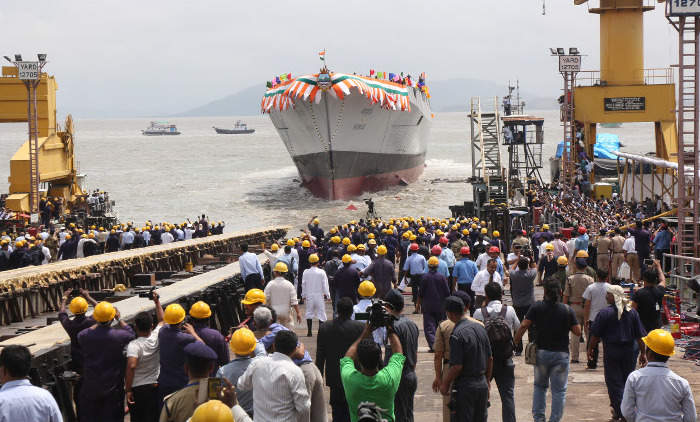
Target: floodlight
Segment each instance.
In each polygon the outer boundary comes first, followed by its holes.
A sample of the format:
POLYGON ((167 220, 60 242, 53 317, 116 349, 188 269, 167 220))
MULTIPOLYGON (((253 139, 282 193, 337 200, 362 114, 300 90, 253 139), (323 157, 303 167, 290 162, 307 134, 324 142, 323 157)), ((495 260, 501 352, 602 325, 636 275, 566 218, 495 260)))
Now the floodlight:
POLYGON ((38 55, 37 53, 38 60, 41 62, 45 62, 46 60, 47 54, 43 53, 39 53, 38 55))
POLYGON ((9 57, 5 55, 6 56, 2 56, 9 62, 12 63, 12 61, 9 57))
POLYGON ((548 48, 550 49, 550 53, 553 55, 558 55, 556 48, 548 48))
POLYGON ((570 49, 569 47, 569 54, 572 55, 580 55, 580 54, 579 50, 575 47, 571 47, 570 49))
POLYGON ((21 54, 16 54, 14 55, 15 61, 22 61, 22 57, 21 54))
POLYGON ((565 49, 563 48, 557 48, 557 54, 560 55, 565 55, 566 53, 565 54, 565 49))

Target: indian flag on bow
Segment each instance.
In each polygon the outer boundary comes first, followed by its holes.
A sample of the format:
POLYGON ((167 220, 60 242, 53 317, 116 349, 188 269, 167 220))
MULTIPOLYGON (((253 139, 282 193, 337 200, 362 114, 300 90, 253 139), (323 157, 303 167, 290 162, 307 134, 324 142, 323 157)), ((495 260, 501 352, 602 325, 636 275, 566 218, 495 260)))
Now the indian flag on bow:
POLYGON ((321 61, 325 61, 325 55, 326 53, 325 48, 323 51, 319 52, 319 58, 321 61))

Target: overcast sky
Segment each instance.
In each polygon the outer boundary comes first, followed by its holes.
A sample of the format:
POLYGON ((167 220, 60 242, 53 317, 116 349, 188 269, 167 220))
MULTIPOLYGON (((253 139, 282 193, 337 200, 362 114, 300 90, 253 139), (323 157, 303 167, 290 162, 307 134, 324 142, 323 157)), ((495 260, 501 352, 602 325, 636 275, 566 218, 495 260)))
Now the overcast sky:
MULTIPOLYGON (((587 5, 574 6, 572 0, 547 0, 547 14, 542 16, 542 0, 513 0, 365 1, 201 0, 195 1, 173 0, 59 0, 3 0, 0 9, 0 36, 3 56, 18 52, 31 59, 37 51, 48 53, 48 72, 55 75, 59 84, 58 111, 88 117, 164 115, 188 109, 260 83, 262 93, 265 81, 279 73, 305 74, 319 70, 318 50, 326 49, 330 69, 343 72, 367 72, 369 68, 394 72, 427 73, 429 79, 473 78, 504 82, 518 78, 524 91, 557 96, 560 83, 555 60, 548 55, 547 46, 577 46, 585 55, 585 69, 598 69, 599 16, 587 13, 587 5)), ((676 62, 676 32, 665 20, 662 5, 645 15, 645 67, 665 67, 676 62)))

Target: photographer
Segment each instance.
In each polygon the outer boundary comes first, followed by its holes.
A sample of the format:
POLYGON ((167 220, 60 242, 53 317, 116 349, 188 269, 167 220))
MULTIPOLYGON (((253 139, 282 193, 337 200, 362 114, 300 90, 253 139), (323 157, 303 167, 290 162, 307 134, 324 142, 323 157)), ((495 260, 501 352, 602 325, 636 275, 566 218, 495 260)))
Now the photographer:
POLYGON ((361 402, 370 401, 382 409, 387 409, 381 415, 390 422, 394 422, 394 400, 398 389, 405 360, 402 347, 398 337, 390 325, 388 328, 388 340, 395 352, 390 359, 388 365, 379 370, 381 355, 381 348, 371 338, 372 331, 378 327, 370 326, 368 322, 361 334, 350 347, 340 362, 340 368, 341 378, 350 412, 351 421, 356 422, 358 418, 357 408, 361 402), (355 369, 355 361, 359 366, 360 370, 355 369))
POLYGON ((134 324, 137 337, 128 344, 126 350, 127 360, 125 378, 125 386, 126 396, 132 422, 154 422, 158 420, 158 377, 160 370, 160 359, 158 335, 163 323, 163 309, 159 300, 159 295, 155 292, 151 292, 151 299, 154 303, 157 322, 157 326, 153 330, 153 321, 150 312, 141 312, 134 318, 134 324))

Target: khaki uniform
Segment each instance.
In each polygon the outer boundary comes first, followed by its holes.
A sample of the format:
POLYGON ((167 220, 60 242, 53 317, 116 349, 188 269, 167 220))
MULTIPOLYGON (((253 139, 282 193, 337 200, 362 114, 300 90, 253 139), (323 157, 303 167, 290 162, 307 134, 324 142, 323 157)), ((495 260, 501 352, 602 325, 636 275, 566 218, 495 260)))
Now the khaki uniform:
POLYGON ((630 268, 630 275, 631 281, 636 282, 641 279, 641 270, 639 258, 638 254, 636 253, 628 253, 625 259, 628 264, 630 268))
MULTIPOLYGON (((577 272, 568 277, 564 293, 565 296, 568 296, 568 303, 574 311, 579 324, 582 326, 584 325, 583 296, 582 296, 587 287, 594 282, 593 278, 581 272, 577 272)), ((570 345, 571 361, 579 361, 580 336, 576 336, 571 332, 570 339, 570 345)))
POLYGON ((596 240, 593 245, 596 246, 597 254, 596 263, 598 269, 603 269, 610 272, 610 249, 612 241, 609 237, 600 235, 596 240))
POLYGON ((208 401, 208 379, 204 378, 195 381, 182 389, 172 394, 165 396, 163 406, 160 417, 159 422, 180 422, 188 420, 191 417, 198 405, 208 401))
POLYGON ((611 278, 617 278, 617 274, 620 266, 625 260, 622 246, 623 246, 625 239, 620 235, 615 235, 611 240, 611 244, 610 248, 612 252, 611 271, 611 278))

